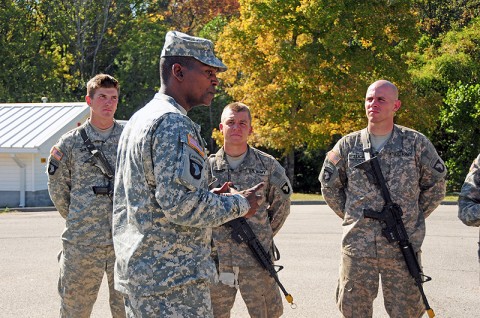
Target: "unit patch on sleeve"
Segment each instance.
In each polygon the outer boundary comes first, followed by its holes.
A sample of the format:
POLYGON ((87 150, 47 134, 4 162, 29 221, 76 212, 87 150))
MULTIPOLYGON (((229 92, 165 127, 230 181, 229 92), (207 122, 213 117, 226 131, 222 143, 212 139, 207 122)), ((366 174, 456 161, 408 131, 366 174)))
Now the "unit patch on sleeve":
POLYGON ((288 183, 289 182, 285 182, 282 186, 281 188, 285 195, 286 194, 290 194, 291 190, 290 191, 290 187, 288 183))
POLYGON ((58 165, 54 160, 50 160, 48 168, 48 174, 50 175, 54 175, 57 169, 58 169, 58 165))
POLYGON ((437 159, 437 160, 433 166, 433 167, 437 172, 442 173, 445 171, 445 167, 443 163, 440 159, 437 159))
POLYGON ((330 180, 332 176, 333 172, 333 170, 327 167, 324 168, 323 176, 323 180, 328 183, 330 180))
POLYGON ((194 159, 192 158, 190 158, 190 173, 193 178, 197 180, 201 179, 201 175, 203 167, 201 164, 194 159))

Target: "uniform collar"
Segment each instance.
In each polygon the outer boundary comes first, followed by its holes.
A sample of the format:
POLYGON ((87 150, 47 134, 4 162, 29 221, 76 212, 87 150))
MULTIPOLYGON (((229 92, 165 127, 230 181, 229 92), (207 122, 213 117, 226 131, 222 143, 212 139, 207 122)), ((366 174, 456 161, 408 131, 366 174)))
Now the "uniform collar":
POLYGON ((172 105, 179 110, 182 114, 186 116, 187 115, 187 111, 172 97, 163 93, 158 92, 157 94, 156 92, 154 99, 165 101, 172 105))
MULTIPOLYGON (((391 136, 380 152, 387 150, 392 152, 401 151, 403 147, 404 134, 398 125, 394 125, 393 132, 391 136)), ((361 137, 364 151, 369 150, 373 153, 372 146, 369 137, 369 133, 367 127, 361 131, 361 137)))
MULTIPOLYGON (((216 154, 215 157, 215 169, 218 170, 223 170, 230 169, 226 156, 226 154, 223 146, 216 154)), ((238 167, 237 169, 240 169, 252 167, 256 165, 256 160, 257 158, 255 153, 248 144, 247 147, 247 154, 244 159, 238 167)))
MULTIPOLYGON (((84 124, 80 125, 86 130, 87 135, 91 141, 105 141, 103 137, 95 130, 90 122, 89 118, 88 120, 86 120, 84 124)), ((122 126, 115 120, 114 121, 114 126, 110 135, 107 139, 109 139, 114 136, 120 135, 122 130, 122 126)))

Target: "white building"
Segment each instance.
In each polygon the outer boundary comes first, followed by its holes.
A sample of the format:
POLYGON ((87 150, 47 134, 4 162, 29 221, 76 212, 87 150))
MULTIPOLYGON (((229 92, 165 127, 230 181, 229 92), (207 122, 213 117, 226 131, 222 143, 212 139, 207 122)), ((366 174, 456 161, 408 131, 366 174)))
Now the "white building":
POLYGON ((78 103, 30 103, 0 104, 0 208, 11 207, 24 207, 47 206, 53 205, 48 195, 46 167, 50 149, 63 134, 81 124, 89 117, 89 106, 84 102, 78 103))

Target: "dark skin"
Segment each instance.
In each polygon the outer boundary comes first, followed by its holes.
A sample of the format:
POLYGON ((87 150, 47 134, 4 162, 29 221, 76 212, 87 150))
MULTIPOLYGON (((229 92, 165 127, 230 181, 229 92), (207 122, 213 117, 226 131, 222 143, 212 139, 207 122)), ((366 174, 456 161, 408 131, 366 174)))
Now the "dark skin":
POLYGON ((192 67, 190 68, 183 66, 177 63, 172 66, 171 71, 171 75, 167 83, 162 80, 160 92, 173 97, 187 112, 194 108, 194 107, 203 105, 208 106, 210 105, 216 92, 216 87, 219 83, 216 76, 218 69, 214 67, 204 64, 198 61, 194 61, 192 67))
MULTIPOLYGON (((173 64, 171 68, 171 75, 168 81, 161 80, 161 84, 160 93, 170 96, 188 112, 195 107, 203 105, 210 106, 216 92, 216 87, 218 84, 218 80, 216 76, 218 69, 195 60, 193 64, 190 68, 183 66, 178 63, 173 64)), ((239 192, 232 188, 233 183, 225 183, 222 187, 211 190, 213 193, 226 195, 239 194, 245 197, 249 201, 250 209, 244 217, 248 218, 255 214, 259 206, 261 195, 257 196, 256 192, 263 188, 264 184, 260 183, 251 188, 239 192)))

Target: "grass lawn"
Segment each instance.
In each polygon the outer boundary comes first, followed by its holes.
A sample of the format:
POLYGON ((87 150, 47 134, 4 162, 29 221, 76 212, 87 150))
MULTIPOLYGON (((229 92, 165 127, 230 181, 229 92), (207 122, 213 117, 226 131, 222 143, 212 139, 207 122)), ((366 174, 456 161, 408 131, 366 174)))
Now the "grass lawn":
MULTIPOLYGON (((293 193, 292 196, 291 200, 294 201, 314 201, 323 200, 323 198, 321 194, 313 194, 297 193, 293 193)), ((454 193, 451 193, 447 194, 444 200, 445 201, 457 201, 458 199, 458 194, 454 193)))

